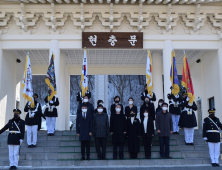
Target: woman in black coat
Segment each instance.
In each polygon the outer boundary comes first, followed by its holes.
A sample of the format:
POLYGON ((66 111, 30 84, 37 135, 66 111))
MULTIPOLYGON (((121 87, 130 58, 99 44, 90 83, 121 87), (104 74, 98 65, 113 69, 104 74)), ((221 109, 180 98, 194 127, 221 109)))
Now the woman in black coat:
POLYGON ((112 104, 110 110, 111 112, 110 113, 111 115, 116 113, 116 110, 115 109, 117 105, 120 105, 121 107, 121 114, 123 114, 123 106, 124 105, 120 104, 120 97, 119 96, 115 96, 114 99, 114 104, 112 104))
MULTIPOLYGON (((98 105, 102 105, 103 107, 103 113, 107 113, 107 110, 104 106, 104 104, 103 100, 98 100, 97 103, 97 107, 100 106, 98 105)), ((97 113, 97 108, 96 109, 95 108, 94 113, 97 113)))
POLYGON ((150 103, 150 101, 149 97, 145 97, 145 99, 144 103, 140 108, 140 119, 142 120, 144 116, 143 114, 145 109, 148 109, 149 112, 151 117, 152 117, 153 120, 155 120, 155 111, 154 104, 152 103, 150 103))
POLYGON ((163 102, 164 104, 164 100, 163 99, 159 99, 158 103, 158 107, 156 109, 156 115, 157 113, 162 111, 162 106, 161 108, 162 104, 163 102))
POLYGON ((146 109, 145 108, 143 115, 144 113, 144 117, 141 121, 141 135, 143 139, 144 149, 145 153, 145 157, 146 159, 150 159, 151 157, 151 147, 152 139, 154 135, 154 125, 153 120, 151 116, 149 116, 149 111, 146 109))
POLYGON ((128 138, 128 150, 130 154, 130 158, 133 159, 137 159, 137 156, 140 150, 140 144, 141 128, 139 119, 135 117, 136 115, 134 110, 133 109, 130 113, 130 117, 127 118, 127 132, 126 134, 128 138))
POLYGON ((126 106, 125 109, 125 114, 126 118, 130 117, 130 113, 133 109, 136 115, 135 117, 137 117, 137 106, 133 105, 134 101, 134 100, 131 96, 128 100, 129 106, 126 106))

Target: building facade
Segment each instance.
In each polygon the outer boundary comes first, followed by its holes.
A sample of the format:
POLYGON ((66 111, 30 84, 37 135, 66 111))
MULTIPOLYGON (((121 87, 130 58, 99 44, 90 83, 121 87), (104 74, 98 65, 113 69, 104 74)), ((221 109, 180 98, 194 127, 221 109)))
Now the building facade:
POLYGON ((171 51, 175 49, 178 70, 178 74, 182 74, 184 50, 185 50, 190 66, 195 95, 195 101, 199 101, 199 112, 196 113, 200 124, 202 118, 208 115, 207 111, 211 102, 215 105, 217 116, 222 120, 221 110, 222 112, 222 38, 222 1, 197 0, 104 0, 32 0, 2 0, 0 3, 0 128, 12 117, 12 111, 19 102, 21 111, 24 108, 25 102, 22 96, 21 82, 24 70, 26 52, 29 51, 32 65, 32 73, 35 75, 45 75, 49 64, 49 58, 53 52, 55 55, 55 63, 57 83, 58 90, 56 95, 60 98, 59 114, 57 125, 58 130, 69 130, 70 90, 70 75, 80 75, 83 55, 82 44, 82 32, 143 32, 143 49, 129 49, 93 48, 88 50, 88 75, 95 75, 95 100, 99 99, 103 99, 107 106, 108 100, 108 75, 144 75, 146 66, 147 49, 151 49, 153 61, 153 73, 154 91, 158 99, 163 98, 167 101, 167 95, 170 91, 171 82, 170 81, 171 51), (17 63, 17 59, 21 60, 21 63, 17 63))

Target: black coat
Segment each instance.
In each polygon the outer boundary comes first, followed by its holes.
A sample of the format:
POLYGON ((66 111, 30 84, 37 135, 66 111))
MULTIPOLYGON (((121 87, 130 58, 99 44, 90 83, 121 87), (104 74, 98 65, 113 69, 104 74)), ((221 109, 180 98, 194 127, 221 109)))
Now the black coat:
POLYGON ((92 115, 89 110, 87 110, 86 117, 85 119, 82 115, 82 112, 77 114, 76 123, 76 134, 80 134, 79 139, 81 141, 91 140, 91 135, 90 137, 89 133, 93 133, 93 126, 92 115))
POLYGON ((131 117, 130 117, 128 118, 127 119, 127 131, 126 135, 128 138, 128 150, 131 154, 131 152, 136 153, 138 153, 140 150, 140 141, 141 131, 141 127, 139 119, 135 118, 134 119, 133 125, 131 122, 131 117))
POLYGON ((14 123, 14 121, 15 121, 19 128, 21 133, 19 134, 20 133, 16 134, 14 133, 9 133, 8 136, 7 144, 10 145, 20 145, 20 139, 24 140, 25 126, 25 121, 19 118, 17 119, 13 119, 9 120, 9 122, 0 130, 0 134, 7 130, 8 128, 10 132, 11 131, 19 131, 17 127, 14 123))
POLYGON ((220 133, 216 132, 207 132, 207 130, 217 130, 218 132, 218 129, 215 124, 217 124, 217 126, 221 129, 222 129, 222 125, 219 119, 220 118, 215 117, 210 119, 214 120, 213 121, 213 123, 208 117, 204 119, 203 128, 203 137, 207 137, 208 141, 207 139, 207 142, 211 142, 215 143, 220 142, 220 133))
MULTIPOLYGON (((91 114, 92 118, 94 113, 94 108, 92 104, 89 102, 86 103, 87 107, 87 113, 91 114)), ((81 111, 82 107, 82 105, 85 103, 79 103, 79 105, 77 111, 77 115, 81 113, 82 113, 82 109, 81 111)))
MULTIPOLYGON (((82 98, 81 93, 82 92, 78 92, 76 98, 77 102, 82 103, 83 96, 82 98)), ((91 91, 90 93, 87 89, 86 94, 88 97, 89 100, 91 97, 91 91)))
POLYGON ((155 112, 155 108, 153 103, 149 103, 148 106, 145 102, 143 103, 145 104, 141 105, 140 110, 140 119, 143 119, 144 115, 143 114, 145 109, 146 109, 150 112, 149 113, 153 120, 155 120, 155 114, 156 116, 155 112))
POLYGON ((41 112, 41 115, 39 117, 38 130, 42 129, 41 128, 42 120, 42 118, 47 119, 45 117, 41 112))
POLYGON ((142 138, 148 137, 149 138, 153 137, 151 136, 154 135, 154 125, 152 117, 149 116, 148 119, 147 125, 146 130, 147 128, 147 133, 145 133, 144 128, 144 122, 143 124, 144 120, 143 118, 141 121, 141 134, 142 138))
POLYGON ((185 127, 186 128, 192 128, 197 126, 197 125, 196 117, 194 111, 195 111, 197 110, 197 106, 195 102, 194 101, 192 106, 190 106, 189 107, 188 102, 183 100, 182 105, 181 103, 182 107, 182 112, 180 118, 179 123, 178 125, 183 128, 185 127), (192 109, 192 110, 191 114, 188 114, 188 110, 191 109, 192 109), (187 110, 185 110, 183 109, 188 109, 187 110))
POLYGON ((135 111, 136 117, 137 115, 137 106, 133 105, 133 107, 131 108, 128 106, 125 107, 125 115, 126 117, 130 117, 130 113, 133 109, 135 111))
MULTIPOLYGON (((103 109, 103 113, 107 113, 107 110, 104 106, 103 109)), ((94 109, 94 113, 97 113, 97 109, 94 109)))
MULTIPOLYGON (((58 117, 58 115, 57 108, 53 108, 53 110, 54 111, 50 112, 48 106, 45 110, 44 115, 46 117, 58 117)), ((51 106, 55 106, 55 107, 59 105, 59 100, 56 96, 56 99, 55 96, 53 97, 51 101, 53 101, 53 103, 48 102, 48 95, 45 99, 46 105, 51 106)))
POLYGON ((181 113, 181 109, 179 108, 183 105, 181 105, 182 101, 180 98, 176 98, 173 94, 169 94, 168 96, 169 102, 169 111, 171 114, 180 115, 181 113))
MULTIPOLYGON (((145 91, 141 93, 141 100, 143 100, 144 101, 146 96, 148 95, 148 91, 146 89, 145 91)), ((156 101, 156 97, 154 92, 152 92, 153 96, 150 100, 152 101, 156 101)))
POLYGON ((156 109, 156 114, 163 111, 162 110, 162 109, 159 105, 156 109))
POLYGON ((115 144, 124 143, 125 141, 125 136, 124 131, 125 133, 127 129, 126 128, 126 119, 124 114, 119 114, 113 113, 113 115, 111 115, 110 120, 110 133, 114 133, 112 135, 112 143, 115 144))
POLYGON ((109 124, 108 117, 107 113, 103 113, 99 114, 100 113, 95 113, 93 116, 93 136, 96 137, 107 137, 109 134, 109 124))
POLYGON ((29 103, 28 101, 24 109, 24 112, 27 112, 25 120, 25 124, 30 126, 34 125, 38 125, 41 117, 42 111, 41 104, 37 102, 35 102, 35 106, 32 110, 30 107, 29 103), (28 112, 29 110, 34 111, 36 111, 33 113, 35 113, 34 117, 29 117, 29 113, 28 112), (38 104, 38 108, 36 110, 36 108, 38 104))
MULTIPOLYGON (((111 105, 111 110, 110 108, 111 114, 111 115, 116 113, 115 107, 116 109, 116 104, 115 103, 111 105)), ((123 110, 123 105, 122 104, 118 104, 121 106, 121 110, 120 113, 123 114, 124 113, 123 110)))
POLYGON ((156 130, 160 130, 162 132, 157 134, 159 135, 157 136, 162 137, 169 137, 170 135, 170 131, 173 131, 173 125, 172 120, 171 113, 167 112, 166 113, 160 112, 156 115, 156 130))

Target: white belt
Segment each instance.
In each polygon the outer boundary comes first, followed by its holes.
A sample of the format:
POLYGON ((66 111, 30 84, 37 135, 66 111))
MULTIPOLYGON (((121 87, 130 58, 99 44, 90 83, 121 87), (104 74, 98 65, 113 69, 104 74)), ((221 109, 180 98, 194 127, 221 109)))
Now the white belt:
POLYGON ((208 130, 205 132, 213 132, 220 133, 218 130, 208 130))
POLYGON ((13 133, 17 134, 18 133, 19 135, 20 131, 9 131, 9 133, 13 133))

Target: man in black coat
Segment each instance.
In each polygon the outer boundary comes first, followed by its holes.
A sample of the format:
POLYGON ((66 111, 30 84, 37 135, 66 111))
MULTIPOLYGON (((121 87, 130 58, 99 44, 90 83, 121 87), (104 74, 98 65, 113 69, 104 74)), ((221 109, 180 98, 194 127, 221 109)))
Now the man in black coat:
POLYGON ((160 147, 160 158, 162 159, 164 158, 171 159, 170 155, 169 157, 170 149, 169 145, 170 143, 170 134, 174 133, 173 132, 173 127, 171 113, 168 112, 168 105, 167 103, 163 103, 162 106, 162 112, 159 112, 156 117, 156 129, 159 137, 160 147), (165 147, 165 151, 164 149, 165 147))
POLYGON ((110 120, 110 134, 112 135, 113 153, 113 159, 117 159, 117 148, 119 145, 119 157, 120 159, 124 159, 124 153, 123 155, 124 149, 125 138, 126 130, 126 119, 123 113, 121 113, 121 105, 117 104, 116 106, 115 113, 112 114, 110 120))
POLYGON ((0 130, 0 134, 1 134, 8 129, 9 129, 8 140, 7 142, 9 150, 9 154, 10 168, 8 169, 17 169, 18 165, 19 150, 20 146, 22 143, 24 139, 25 127, 25 121, 20 118, 21 111, 18 109, 14 109, 13 112, 14 112, 14 116, 12 120, 11 118, 8 123, 0 130))
POLYGON ((85 150, 86 150, 86 154, 87 158, 86 159, 89 160, 90 160, 90 144, 91 136, 93 131, 93 127, 92 114, 90 110, 88 109, 86 104, 83 104, 81 108, 81 112, 77 114, 76 123, 76 133, 78 137, 79 135, 79 141, 81 141, 81 156, 82 154, 81 160, 85 160, 85 150))
POLYGON ((149 111, 146 109, 145 108, 143 115, 144 113, 144 116, 142 120, 141 121, 141 135, 143 139, 144 148, 145 154, 145 158, 147 159, 151 159, 151 149, 152 139, 154 135, 154 125, 153 120, 151 116, 149 116, 149 111))
POLYGON ((38 102, 37 101, 38 95, 36 94, 33 95, 34 100, 34 104, 35 104, 34 108, 31 108, 30 104, 32 103, 28 102, 27 103, 24 109, 24 112, 27 112, 26 116, 25 121, 27 132, 27 140, 28 148, 31 148, 36 147, 37 142, 37 138, 38 126, 41 116, 42 112, 41 104, 38 102))
POLYGON ((126 118, 130 117, 130 112, 133 110, 135 112, 136 116, 134 117, 137 117, 137 106, 134 105, 133 102, 134 104, 134 100, 131 96, 128 100, 129 106, 126 106, 125 109, 125 114, 126 118))
POLYGON ((183 100, 181 104, 182 111, 179 122, 179 126, 182 128, 184 128, 185 141, 186 145, 195 145, 193 144, 194 140, 194 127, 198 126, 197 125, 196 117, 194 111, 198 110, 197 109, 197 106, 195 102, 191 103, 189 103, 189 97, 187 96, 187 92, 183 92, 183 100))
POLYGON ((95 141, 97 156, 98 160, 102 160, 101 159, 105 160, 106 158, 106 143, 107 137, 109 134, 109 124, 108 117, 107 113, 104 113, 103 111, 103 107, 102 105, 98 105, 97 108, 97 113, 94 114, 93 121, 93 136, 95 137, 95 141), (101 145, 102 147, 102 152, 101 154, 100 147, 101 145))
POLYGON ((121 107, 121 114, 125 113, 123 111, 123 106, 124 105, 120 104, 120 97, 119 96, 115 96, 114 99, 114 104, 112 104, 110 109, 111 113, 111 115, 116 113, 116 109, 115 111, 117 105, 120 105, 121 107))
POLYGON ((45 110, 44 115, 46 118, 47 134, 49 136, 54 136, 55 128, 56 121, 56 117, 58 117, 57 107, 59 104, 59 99, 57 97, 53 96, 53 97, 49 102, 48 100, 48 96, 46 96, 45 101, 46 105, 46 109, 45 110))
POLYGON ((222 125, 219 119, 220 118, 215 117, 215 108, 208 110, 209 114, 209 116, 204 119, 203 126, 203 138, 208 142, 209 152, 211 160, 212 166, 217 167, 215 166, 220 166, 219 164, 220 148, 220 134, 219 130, 222 129, 222 125))
POLYGON ((140 150, 140 144, 141 128, 139 119, 136 118, 136 114, 134 110, 133 109, 130 113, 130 117, 127 118, 127 128, 126 135, 128 139, 128 150, 130 154, 130 158, 133 159, 137 159, 137 156, 140 150))
POLYGON ((149 111, 150 117, 152 117, 153 120, 155 120, 155 111, 154 104, 152 103, 150 103, 150 101, 149 97, 145 97, 145 99, 143 105, 141 105, 140 110, 140 117, 141 121, 144 117, 144 115, 143 114, 145 109, 147 109, 149 111))
POLYGON ((174 96, 172 93, 170 94, 168 94, 169 104, 169 112, 171 113, 173 124, 173 134, 179 134, 179 127, 178 125, 180 117, 181 111, 180 106, 181 108, 181 100, 179 96, 179 95, 174 96))
POLYGON ((91 113, 92 118, 94 113, 94 108, 92 104, 89 102, 89 98, 88 95, 86 95, 83 97, 83 101, 81 104, 80 102, 77 110, 77 114, 81 114, 82 112, 82 106, 85 105, 87 106, 87 111, 90 115, 91 113))

